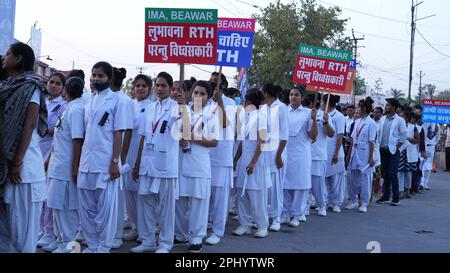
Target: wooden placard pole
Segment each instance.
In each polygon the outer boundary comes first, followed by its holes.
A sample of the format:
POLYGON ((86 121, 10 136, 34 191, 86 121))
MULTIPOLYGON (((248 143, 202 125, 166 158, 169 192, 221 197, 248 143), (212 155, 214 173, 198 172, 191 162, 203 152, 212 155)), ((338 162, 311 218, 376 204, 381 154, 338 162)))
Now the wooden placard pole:
POLYGON ((180 65, 180 76, 179 78, 181 82, 183 82, 185 77, 185 64, 183 63, 181 64, 180 65))

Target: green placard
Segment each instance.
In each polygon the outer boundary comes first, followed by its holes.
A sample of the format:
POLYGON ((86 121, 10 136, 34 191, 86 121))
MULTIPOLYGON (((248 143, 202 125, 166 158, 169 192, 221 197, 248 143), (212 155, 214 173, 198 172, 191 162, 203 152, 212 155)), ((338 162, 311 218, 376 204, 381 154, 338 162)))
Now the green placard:
POLYGON ((304 44, 300 44, 299 49, 299 54, 314 57, 341 61, 350 62, 352 59, 352 53, 348 51, 338 50, 321 47, 305 45, 304 44))
POLYGON ((217 24, 218 20, 218 11, 215 9, 189 9, 167 8, 145 8, 145 18, 146 22, 153 22, 176 23, 188 23, 211 24, 217 24))

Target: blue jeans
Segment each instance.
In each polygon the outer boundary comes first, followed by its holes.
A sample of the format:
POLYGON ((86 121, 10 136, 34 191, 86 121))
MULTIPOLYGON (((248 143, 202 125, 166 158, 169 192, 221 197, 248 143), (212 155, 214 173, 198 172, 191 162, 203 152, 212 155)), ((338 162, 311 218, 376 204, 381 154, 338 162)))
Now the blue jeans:
POLYGON ((389 150, 390 149, 382 148, 380 150, 381 157, 382 171, 382 176, 384 180, 384 194, 382 198, 386 200, 390 200, 391 194, 392 189, 392 202, 399 202, 399 191, 398 172, 398 168, 400 157, 400 152, 397 150, 393 156, 389 150))

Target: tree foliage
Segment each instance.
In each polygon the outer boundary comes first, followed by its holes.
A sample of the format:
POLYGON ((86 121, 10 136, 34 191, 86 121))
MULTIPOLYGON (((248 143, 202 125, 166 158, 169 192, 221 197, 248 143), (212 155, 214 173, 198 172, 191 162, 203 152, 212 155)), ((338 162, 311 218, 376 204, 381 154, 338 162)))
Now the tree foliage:
POLYGON ((316 3, 315 0, 301 0, 299 6, 294 2, 288 4, 284 4, 278 1, 261 10, 260 14, 253 15, 257 20, 260 27, 255 34, 255 42, 252 65, 248 73, 249 81, 251 86, 259 86, 266 82, 272 82, 286 88, 292 87, 293 73, 295 66, 299 43, 311 45, 330 47, 332 48, 350 50, 351 48, 350 40, 344 36, 345 25, 348 19, 340 19, 341 11, 338 7, 326 8, 316 3))

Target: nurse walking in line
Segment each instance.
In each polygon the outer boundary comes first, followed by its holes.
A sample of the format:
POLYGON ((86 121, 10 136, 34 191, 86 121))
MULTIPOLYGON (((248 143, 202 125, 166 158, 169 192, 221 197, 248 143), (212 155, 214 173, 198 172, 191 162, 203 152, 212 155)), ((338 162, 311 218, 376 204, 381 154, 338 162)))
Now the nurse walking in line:
POLYGON ((327 138, 328 162, 326 180, 328 195, 328 206, 332 208, 333 212, 340 213, 341 211, 340 207, 342 206, 345 196, 345 162, 343 146, 342 147, 345 127, 345 117, 340 112, 335 109, 336 105, 340 100, 339 96, 328 94, 322 97, 321 109, 325 110, 328 99, 328 96, 331 96, 329 100, 328 114, 331 118, 335 132, 333 138, 327 138))
POLYGON ((348 184, 348 190, 350 202, 345 208, 349 210, 359 208, 359 212, 366 213, 369 204, 372 191, 373 169, 372 169, 375 165, 374 150, 377 133, 377 126, 374 120, 369 116, 373 109, 372 106, 373 100, 369 97, 364 100, 360 101, 358 105, 361 110, 361 119, 357 120, 351 136, 352 140, 352 145, 347 160, 350 172, 348 184), (361 198, 361 207, 358 203, 358 194, 361 198))
POLYGON ((176 202, 175 241, 182 242, 188 241, 189 245, 188 252, 195 253, 201 252, 203 248, 202 243, 202 239, 206 236, 207 231, 209 204, 211 193, 211 168, 210 149, 217 146, 218 142, 219 132, 222 128, 219 124, 219 119, 207 104, 208 100, 212 97, 213 92, 209 83, 204 81, 198 81, 193 85, 193 90, 190 122, 192 135, 190 140, 181 140, 180 144, 182 148, 179 184, 180 191, 179 198, 176 202))
POLYGON ((238 213, 240 226, 233 232, 234 235, 241 236, 251 233, 250 229, 253 221, 257 224, 258 228, 254 236, 258 238, 265 238, 268 234, 268 205, 267 200, 268 190, 272 185, 270 178, 270 173, 262 152, 264 143, 267 136, 267 111, 262 104, 264 100, 264 95, 257 89, 252 89, 247 91, 245 98, 246 104, 245 113, 241 114, 240 121, 242 125, 242 130, 239 134, 243 139, 237 154, 235 158, 235 162, 239 161, 237 169, 238 207, 238 213))
POLYGON ((265 145, 264 157, 266 157, 267 164, 271 174, 272 186, 269 191, 268 201, 269 207, 269 217, 273 219, 270 228, 271 231, 279 231, 281 223, 281 216, 283 208, 283 183, 286 171, 285 167, 287 158, 285 148, 287 144, 289 136, 288 119, 288 113, 286 105, 279 100, 278 99, 279 89, 272 84, 266 84, 262 87, 262 91, 265 97, 265 104, 267 105, 268 117, 268 140, 265 145))
POLYGON ((126 70, 123 68, 119 68, 113 67, 113 77, 110 86, 111 90, 117 94, 121 102, 126 108, 126 117, 124 117, 126 122, 126 129, 124 134, 120 156, 120 165, 121 175, 118 196, 118 214, 116 234, 112 247, 112 249, 119 249, 123 244, 123 235, 125 216, 125 191, 123 187, 124 180, 124 174, 131 174, 131 169, 128 163, 128 153, 132 136, 134 117, 134 104, 131 98, 122 91, 123 81, 126 77, 126 70))
MULTIPOLYGON (((136 76, 133 82, 133 86, 135 95, 134 104, 134 119, 132 137, 128 154, 127 160, 130 166, 134 167, 139 147, 140 137, 137 132, 142 121, 148 113, 148 109, 152 103, 149 98, 152 81, 148 76, 141 74, 136 76)), ((128 241, 132 241, 138 239, 137 220, 137 194, 139 187, 138 182, 133 180, 131 171, 127 173, 123 174, 125 193, 126 209, 131 225, 131 230, 123 236, 123 240, 128 241)))
MULTIPOLYGON (((312 159, 311 170, 312 193, 317 205, 318 215, 324 217, 327 215, 326 208, 328 200, 328 195, 325 178, 327 167, 327 138, 332 138, 334 135, 333 123, 329 119, 328 113, 325 112, 319 109, 317 113, 318 133, 317 137, 311 148, 311 155, 312 159)), ((315 109, 317 102, 314 102, 315 95, 311 94, 309 99, 313 102, 310 107, 315 109)), ((305 211, 309 212, 309 207, 307 207, 305 211)))
POLYGON ((133 179, 139 180, 139 188, 137 202, 137 220, 139 235, 142 240, 140 245, 129 250, 134 253, 139 253, 156 251, 156 253, 169 253, 172 249, 174 241, 175 211, 175 201, 178 197, 179 153, 180 125, 178 121, 182 120, 184 125, 189 123, 188 109, 182 100, 178 102, 173 100, 169 97, 173 84, 173 77, 165 72, 161 72, 156 78, 156 94, 158 98, 157 102, 151 105, 140 126, 138 133, 141 137, 137 158, 133 171, 133 179), (157 223, 161 226, 157 243, 155 234, 157 223))
POLYGON ((84 110, 85 102, 82 97, 84 85, 84 80, 75 77, 67 80, 64 93, 65 98, 68 102, 65 111, 60 120, 55 126, 55 131, 52 151, 48 167, 47 178, 48 179, 47 204, 53 211, 55 230, 57 238, 55 242, 44 248, 47 251, 55 253, 69 253, 73 250, 68 247, 69 243, 75 241, 79 223, 78 206, 77 178, 83 141, 85 132, 84 119, 84 110))
POLYGON ((3 60, 3 68, 10 76, 9 80, 0 86, 0 101, 1 109, 0 118, 2 125, 0 129, 1 152, 0 157, 0 185, 5 187, 4 200, 7 205, 8 215, 8 223, 10 234, 11 251, 25 253, 35 253, 37 244, 39 228, 39 220, 46 195, 46 178, 43 157, 39 145, 39 141, 47 133, 47 111, 45 103, 45 97, 48 93, 47 88, 33 72, 35 61, 35 56, 31 47, 19 42, 11 45, 3 60))
MULTIPOLYGON (((65 109, 66 102, 62 95, 66 80, 66 77, 61 73, 58 72, 51 75, 47 84, 49 95, 46 99, 46 104, 48 111, 48 123, 49 129, 47 134, 40 142, 40 146, 44 159, 46 171, 47 170, 50 154, 51 152, 55 125, 60 119, 65 109)), ((54 229, 54 221, 52 213, 52 209, 48 207, 45 201, 41 217, 42 236, 38 242, 38 247, 49 247, 49 251, 53 251, 57 245, 54 229), (50 246, 53 242, 54 244, 50 246)))
POLYGON ((309 194, 311 187, 311 153, 312 141, 316 139, 318 134, 317 117, 317 111, 309 109, 302 106, 302 100, 303 96, 299 89, 292 89, 289 96, 290 104, 288 108, 289 134, 289 140, 287 146, 287 153, 288 155, 286 169, 286 174, 283 185, 284 199, 282 218, 284 222, 288 222, 291 227, 298 227, 301 221, 306 221, 305 212, 307 208, 309 194))
POLYGON ((95 92, 85 107, 85 124, 86 128, 85 139, 82 150, 78 179, 79 199, 79 213, 81 224, 88 247, 83 253, 108 253, 112 247, 116 231, 118 207, 117 199, 118 195, 120 174, 119 167, 123 133, 126 128, 126 107, 121 101, 118 95, 111 91, 109 87, 112 79, 113 68, 109 63, 99 62, 92 67, 91 84, 95 92))

